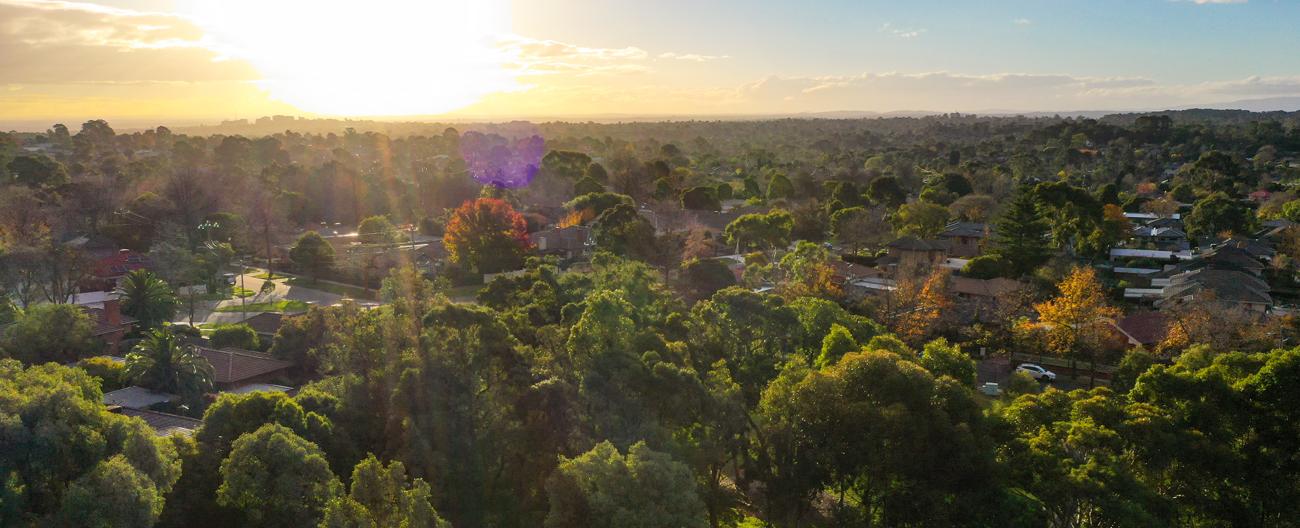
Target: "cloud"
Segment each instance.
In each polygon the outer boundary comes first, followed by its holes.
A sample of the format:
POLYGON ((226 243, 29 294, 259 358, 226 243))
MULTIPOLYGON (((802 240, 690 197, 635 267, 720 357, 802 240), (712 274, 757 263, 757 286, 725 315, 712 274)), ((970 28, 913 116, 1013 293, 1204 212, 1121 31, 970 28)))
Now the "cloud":
POLYGON ((923 73, 867 73, 845 76, 797 77, 772 76, 738 87, 736 100, 756 110, 796 112, 842 110, 922 110, 974 112, 995 110, 1028 111, 1113 110, 1162 108, 1264 97, 1300 96, 1300 77, 1250 77, 1245 79, 1187 84, 1166 84, 1144 77, 1097 77, 1062 74, 1004 73, 977 75, 942 72, 923 73))
POLYGON ((162 82, 238 81, 258 79, 257 71, 244 62, 223 59, 217 47, 205 38, 202 30, 187 19, 172 15, 131 11, 90 4, 56 1, 0 0, 0 83, 32 84, 47 83, 162 82))
POLYGON ((1181 0, 1184 1, 1190 1, 1190 2, 1198 5, 1219 4, 1243 4, 1248 2, 1248 0, 1181 0))
POLYGON ((918 37, 925 33, 927 30, 923 28, 918 29, 908 28, 901 28, 893 26, 891 22, 887 22, 882 25, 880 31, 901 38, 905 38, 909 39, 918 37))
POLYGON ((1032 20, 1025 18, 1017 18, 1012 20, 1012 24, 1020 26, 1027 26, 1032 24, 1032 20))
POLYGON ((731 57, 727 55, 705 55, 690 53, 681 54, 681 53, 666 52, 658 55, 658 58, 663 59, 672 59, 699 62, 707 62, 728 59, 731 57))
POLYGON ((589 47, 553 40, 535 39, 518 35, 510 35, 499 38, 498 47, 513 59, 508 66, 521 75, 543 75, 564 74, 585 76, 607 74, 647 73, 654 71, 649 64, 654 59, 692 62, 707 62, 731 58, 725 55, 709 55, 693 53, 664 52, 654 55, 639 47, 631 46, 616 48, 589 47))

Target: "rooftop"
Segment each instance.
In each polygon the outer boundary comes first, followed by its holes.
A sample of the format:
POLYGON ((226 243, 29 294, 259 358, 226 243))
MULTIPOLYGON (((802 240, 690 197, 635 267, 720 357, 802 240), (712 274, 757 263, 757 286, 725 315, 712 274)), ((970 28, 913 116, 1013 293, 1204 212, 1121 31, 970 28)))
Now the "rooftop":
POLYGON ((886 247, 907 251, 945 251, 950 248, 948 242, 939 240, 925 240, 910 236, 905 236, 890 242, 886 247))
POLYGON ((938 235, 941 237, 973 237, 980 238, 988 236, 989 232, 989 228, 987 224, 970 222, 953 222, 946 226, 945 230, 938 235))
POLYGON ((129 409, 144 409, 156 404, 168 402, 178 398, 173 394, 156 392, 139 386, 131 386, 121 389, 105 393, 102 400, 105 405, 122 407, 129 409))
POLYGON ((293 363, 276 359, 264 354, 231 348, 219 350, 205 347, 196 347, 197 352, 210 362, 214 371, 214 382, 220 384, 236 383, 289 368, 293 363))
POLYGON ((190 435, 202 425, 202 421, 184 416, 141 409, 119 408, 112 411, 125 416, 138 417, 153 429, 158 436, 167 436, 174 434, 190 435))

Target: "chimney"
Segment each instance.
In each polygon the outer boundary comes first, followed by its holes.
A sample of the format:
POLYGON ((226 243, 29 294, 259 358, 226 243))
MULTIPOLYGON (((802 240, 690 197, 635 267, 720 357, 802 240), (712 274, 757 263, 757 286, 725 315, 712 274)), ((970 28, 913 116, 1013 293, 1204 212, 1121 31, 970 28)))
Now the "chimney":
POLYGON ((120 308, 120 302, 118 298, 107 298, 103 303, 103 312, 106 323, 113 326, 117 326, 121 324, 122 320, 120 308))

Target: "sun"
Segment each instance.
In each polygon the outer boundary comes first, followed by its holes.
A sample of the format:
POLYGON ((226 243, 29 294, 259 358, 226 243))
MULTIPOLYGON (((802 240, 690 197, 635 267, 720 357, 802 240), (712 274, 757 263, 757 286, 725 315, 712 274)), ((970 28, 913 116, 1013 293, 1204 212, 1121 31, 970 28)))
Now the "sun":
POLYGON ((273 97, 312 114, 343 116, 407 116, 440 114, 473 104, 488 94, 509 90, 517 85, 505 64, 508 58, 496 45, 499 36, 510 32, 509 5, 504 0, 416 1, 372 0, 363 2, 280 0, 194 0, 178 6, 206 30, 215 47, 233 59, 246 60, 259 70, 263 78, 259 83, 273 97))

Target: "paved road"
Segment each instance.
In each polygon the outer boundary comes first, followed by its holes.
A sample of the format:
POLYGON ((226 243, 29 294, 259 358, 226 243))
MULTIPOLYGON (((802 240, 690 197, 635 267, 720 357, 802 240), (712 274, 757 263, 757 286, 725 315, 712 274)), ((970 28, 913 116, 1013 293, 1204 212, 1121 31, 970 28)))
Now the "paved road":
MULTIPOLYGON (((272 280, 275 289, 263 293, 261 289, 266 281, 253 276, 258 270, 250 270, 249 274, 235 277, 235 285, 258 293, 246 299, 246 303, 271 302, 281 300, 294 300, 319 305, 331 305, 340 302, 343 297, 334 293, 298 286, 289 286, 281 279, 272 280)), ((195 305, 194 324, 221 324, 238 323, 261 312, 217 312, 216 308, 226 306, 239 306, 244 300, 236 298, 219 301, 200 301, 195 305)), ((182 323, 189 323, 189 309, 183 302, 176 321, 182 323)))

